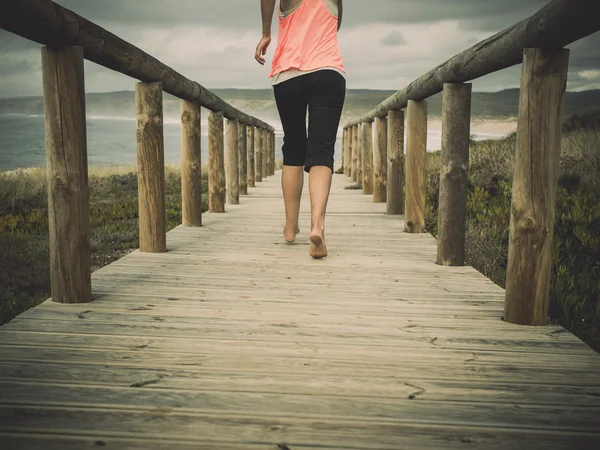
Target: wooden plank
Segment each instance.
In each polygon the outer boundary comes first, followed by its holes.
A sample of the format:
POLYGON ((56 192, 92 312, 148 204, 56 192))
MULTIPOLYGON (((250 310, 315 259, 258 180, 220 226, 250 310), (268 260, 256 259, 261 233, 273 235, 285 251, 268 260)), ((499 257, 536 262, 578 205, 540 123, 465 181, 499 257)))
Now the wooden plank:
POLYGON ((181 179, 182 187, 182 222, 184 226, 198 227, 202 225, 202 171, 201 148, 201 110, 200 105, 183 100, 182 103, 182 129, 181 133, 182 151, 182 175, 181 179))
MULTIPOLYGON (((595 445, 598 439, 600 357, 561 326, 524 327, 502 321, 504 291, 470 267, 441 267, 435 264, 437 245, 432 236, 402 233, 402 221, 385 214, 386 205, 376 204, 355 190, 344 190, 347 180, 334 176, 328 223, 331 235, 332 258, 317 267, 302 249, 304 244, 283 245, 279 233, 281 216, 280 173, 268 178, 227 215, 206 213, 203 228, 177 227, 168 234, 168 254, 133 252, 118 262, 94 272, 92 279, 94 302, 84 305, 62 305, 47 301, 0 327, 0 392, 1 438, 23 445, 63 448, 85 442, 92 447, 97 440, 117 448, 165 446, 208 448, 277 448, 278 443, 291 448, 462 448, 469 444, 489 448, 575 448, 595 445)), ((301 205, 308 211, 309 202, 306 194, 301 205)), ((310 220, 306 211, 300 220, 310 220)))
POLYGON ((551 51, 528 48, 525 52, 521 85, 514 174, 513 181, 506 291, 505 317, 509 322, 527 325, 545 325, 548 321, 549 302, 553 252, 553 243, 562 131, 569 54, 569 50, 551 51))
POLYGON ((136 83, 135 97, 136 101, 137 127, 138 194, 139 198, 139 228, 140 252, 162 253, 166 251, 165 169, 164 155, 163 108, 162 87, 160 83, 136 83))
POLYGON ((83 303, 91 301, 91 281, 89 197, 85 100, 83 54, 80 47, 66 47, 58 49, 43 47, 42 52, 42 66, 44 101, 44 111, 47 171, 50 265, 50 282, 53 301, 61 303, 83 303))

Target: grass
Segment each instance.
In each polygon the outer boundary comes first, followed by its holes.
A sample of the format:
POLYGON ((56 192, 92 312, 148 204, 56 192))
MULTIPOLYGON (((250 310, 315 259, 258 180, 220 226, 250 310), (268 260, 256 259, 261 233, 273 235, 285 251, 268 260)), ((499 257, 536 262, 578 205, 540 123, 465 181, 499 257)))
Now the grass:
MULTIPOLYGON (((553 260, 550 297, 550 316, 554 323, 559 323, 585 341, 596 350, 600 352, 600 127, 570 127, 568 122, 561 146, 559 186, 557 197, 553 260)), ((466 262, 504 288, 507 267, 512 184, 516 138, 514 134, 502 140, 471 142, 469 176, 468 212, 466 236, 466 262)), ((439 186, 439 153, 429 156, 427 167, 427 192, 426 229, 437 236, 437 221, 439 186)))
MULTIPOLYGON (((44 169, 33 168, 0 173, 0 323, 5 323, 17 315, 50 297, 47 194, 44 169)), ((92 272, 120 258, 138 247, 139 237, 137 178, 136 169, 129 167, 91 168, 89 174, 90 198, 90 239, 92 272)), ((172 167, 166 167, 166 223, 168 231, 181 223, 181 182, 179 169, 172 167)), ((205 173, 202 180, 206 192, 207 178, 205 173)))

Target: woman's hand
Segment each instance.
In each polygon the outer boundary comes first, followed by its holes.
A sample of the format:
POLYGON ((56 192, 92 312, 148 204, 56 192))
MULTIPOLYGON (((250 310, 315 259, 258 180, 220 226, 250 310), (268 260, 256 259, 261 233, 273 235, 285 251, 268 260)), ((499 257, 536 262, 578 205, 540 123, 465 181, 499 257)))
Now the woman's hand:
POLYGON ((265 60, 264 56, 271 42, 271 36, 263 36, 257 46, 255 54, 255 58, 256 60, 259 64, 263 65, 265 64, 265 60))

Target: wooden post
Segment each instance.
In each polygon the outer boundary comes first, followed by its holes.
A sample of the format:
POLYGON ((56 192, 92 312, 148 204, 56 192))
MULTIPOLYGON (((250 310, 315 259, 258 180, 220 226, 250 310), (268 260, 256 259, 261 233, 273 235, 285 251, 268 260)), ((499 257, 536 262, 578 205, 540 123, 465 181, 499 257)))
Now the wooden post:
POLYGON ((356 125, 358 126, 353 127, 353 144, 356 155, 356 177, 355 182, 360 186, 362 186, 362 153, 361 149, 359 145, 359 131, 360 125, 356 125))
POLYGON ((267 130, 261 128, 261 134, 260 132, 261 137, 260 141, 261 143, 262 165, 262 170, 261 174, 263 179, 268 177, 268 161, 267 140, 268 142, 267 135, 267 130))
POLYGON ((472 84, 444 84, 442 115, 442 143, 440 173, 440 182, 438 224, 438 241, 437 264, 447 266, 463 266, 465 262, 465 239, 467 211, 469 150, 470 142, 471 97, 472 84))
POLYGON ((209 157, 209 212, 216 213, 225 213, 225 208, 226 183, 225 174, 224 155, 223 114, 219 112, 210 111, 209 116, 208 124, 209 128, 209 157))
POLYGON ((361 126, 362 151, 363 169, 363 195, 373 195, 373 130, 371 122, 364 122, 361 126))
POLYGON ((275 167, 277 164, 277 140, 275 136, 275 132, 271 133, 271 138, 273 142, 273 171, 272 175, 275 175, 275 167))
POLYGON ((263 165, 262 160, 263 153, 262 152, 262 129, 256 127, 255 132, 254 140, 255 162, 255 182, 262 182, 263 175, 262 169, 263 165))
POLYGON ((137 137, 138 181, 139 213, 140 245, 140 252, 157 253, 166 252, 165 181, 162 84, 158 82, 147 83, 141 82, 136 84, 137 137))
POLYGON ((239 177, 239 187, 240 195, 248 195, 248 175, 247 152, 247 125, 245 124, 239 123, 238 134, 238 155, 239 177))
POLYGON ((388 152, 387 185, 387 215, 400 215, 404 213, 405 198, 404 193, 404 180, 405 176, 404 169, 404 111, 400 110, 393 110, 388 113, 388 152))
POLYGON ((274 166, 272 150, 272 133, 269 131, 265 131, 266 141, 266 147, 268 156, 267 161, 267 170, 268 176, 272 176, 273 174, 273 166, 274 166))
POLYGON ((513 184, 508 262, 505 297, 505 321, 517 324, 538 326, 548 324, 549 295, 559 166, 569 51, 564 49, 556 51, 536 49, 525 49, 522 72, 519 111, 517 129, 515 170, 513 184))
POLYGON ((373 187, 374 203, 386 203, 387 191, 387 118, 375 118, 376 129, 375 132, 376 136, 374 144, 373 187))
POLYGON ((182 222, 184 226, 198 227, 202 225, 202 194, 201 151, 201 109, 199 104, 183 100, 182 103, 182 130, 181 134, 182 154, 182 169, 181 173, 182 193, 182 222))
POLYGON ((226 196, 228 204, 237 205, 239 204, 239 178, 238 155, 238 120, 226 120, 226 156, 225 160, 226 172, 226 196))
POLYGON ((248 187, 255 187, 255 175, 256 171, 255 164, 255 127, 249 125, 247 128, 247 139, 246 143, 247 145, 247 149, 246 153, 247 155, 248 177, 248 187))
POLYGON ((424 214, 426 189, 425 184, 425 171, 427 136, 427 101, 414 101, 410 100, 408 103, 407 116, 407 159, 406 182, 406 204, 405 231, 411 233, 421 233, 425 232, 424 214))
POLYGON ((63 303, 85 303, 92 301, 91 286, 91 271, 89 235, 90 229, 88 169, 83 51, 81 47, 67 47, 59 49, 42 47, 42 60, 47 168, 49 231, 51 294, 54 302, 63 303))
POLYGON ((342 166, 344 175, 348 176, 348 159, 347 138, 347 129, 343 129, 342 144, 342 166))

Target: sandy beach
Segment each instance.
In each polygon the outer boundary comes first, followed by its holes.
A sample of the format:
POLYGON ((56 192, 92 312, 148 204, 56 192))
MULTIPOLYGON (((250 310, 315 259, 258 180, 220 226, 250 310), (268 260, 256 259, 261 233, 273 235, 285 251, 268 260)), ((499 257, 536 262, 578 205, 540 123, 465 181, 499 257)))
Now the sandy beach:
MULTIPOLYGON (((502 137, 516 131, 517 127, 517 120, 514 118, 503 120, 495 120, 474 118, 471 122, 471 134, 494 137, 502 137)), ((428 120, 428 126, 431 131, 436 130, 441 132, 442 126, 442 122, 440 118, 432 118, 428 120)))

